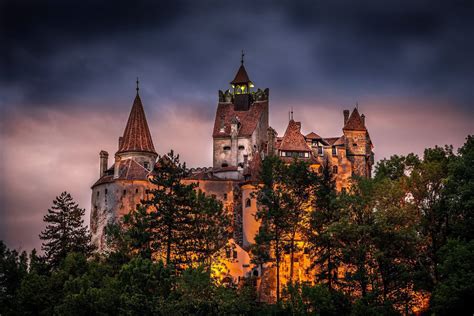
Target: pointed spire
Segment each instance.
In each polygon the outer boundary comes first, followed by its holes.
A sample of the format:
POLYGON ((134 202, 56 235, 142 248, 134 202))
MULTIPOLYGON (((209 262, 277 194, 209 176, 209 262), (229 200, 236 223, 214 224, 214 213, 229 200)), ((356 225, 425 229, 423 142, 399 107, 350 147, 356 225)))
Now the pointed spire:
POLYGON ((251 80, 250 80, 248 75, 244 66, 244 57, 245 55, 243 50, 242 49, 241 58, 241 64, 235 76, 234 81, 233 79, 230 83, 233 85, 245 84, 249 85, 252 84, 251 80))
POLYGON ((137 77, 137 85, 136 89, 137 91, 125 130, 117 153, 130 152, 145 152, 156 153, 148 126, 144 110, 141 99, 138 93, 139 89, 139 82, 137 77))

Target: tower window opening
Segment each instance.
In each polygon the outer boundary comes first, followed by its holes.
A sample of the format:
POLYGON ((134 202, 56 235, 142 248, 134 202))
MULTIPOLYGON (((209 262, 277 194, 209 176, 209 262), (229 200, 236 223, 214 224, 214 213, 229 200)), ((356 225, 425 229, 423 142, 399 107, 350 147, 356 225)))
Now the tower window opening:
POLYGON ((223 196, 224 200, 227 200, 228 196, 227 193, 224 193, 223 196))
POLYGON ((148 170, 149 168, 149 163, 148 162, 144 162, 144 168, 148 170))
POLYGON ((238 255, 237 251, 235 249, 233 252, 233 258, 236 259, 237 259, 238 255))
POLYGON ((139 191, 139 189, 137 187, 135 191, 137 194, 139 191))
POLYGON ((338 167, 337 166, 333 166, 333 170, 332 168, 333 174, 337 174, 338 172, 338 167))
POLYGON ((124 188, 123 192, 123 195, 126 195, 126 190, 124 188))
POLYGON ((100 191, 97 191, 96 195, 98 196, 96 197, 99 197, 100 191))
POLYGON ((231 147, 229 146, 224 146, 223 149, 227 151, 227 150, 231 150, 231 147))
POLYGON ((105 189, 105 194, 109 193, 108 192, 108 189, 105 189))
POLYGON ((250 207, 251 205, 251 200, 248 198, 247 198, 245 203, 245 207, 250 207))
POLYGON ((241 145, 237 148, 240 150, 244 150, 245 147, 242 145, 241 145))

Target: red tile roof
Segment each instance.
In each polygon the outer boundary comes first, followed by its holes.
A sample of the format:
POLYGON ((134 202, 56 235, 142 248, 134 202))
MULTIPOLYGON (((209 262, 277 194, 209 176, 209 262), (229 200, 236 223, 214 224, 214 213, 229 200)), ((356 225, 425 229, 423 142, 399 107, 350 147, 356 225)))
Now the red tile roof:
POLYGON ((151 135, 148 126, 143 106, 140 98, 137 92, 124 133, 117 153, 136 151, 143 152, 147 152, 156 153, 153 144, 151 135))
POLYGON ((355 108, 343 128, 343 130, 351 130, 366 131, 366 128, 359 113, 357 108, 355 108))
POLYGON ((230 136, 231 128, 231 121, 237 118, 241 125, 238 134, 238 136, 248 137, 252 135, 263 115, 266 111, 268 107, 268 101, 258 101, 251 104, 249 110, 245 111, 236 111, 234 108, 234 104, 230 103, 219 103, 217 108, 213 133, 213 137, 217 138, 220 137, 226 137, 230 136))
POLYGON ((290 120, 280 145, 279 146, 279 150, 288 151, 299 151, 310 152, 311 150, 307 144, 305 138, 301 133, 300 129, 301 129, 301 122, 295 122, 294 120, 290 120))
POLYGON ((251 82, 245 68, 243 64, 239 67, 239 68, 234 79, 229 83, 234 84, 238 84, 247 83, 251 82))
POLYGON ((117 179, 113 179, 114 166, 108 169, 106 174, 99 179, 96 183, 94 183, 92 187, 94 187, 100 184, 113 182, 117 180, 147 180, 147 177, 150 171, 146 169, 141 165, 132 159, 126 159, 119 162, 119 175, 117 179))
POLYGON ((305 136, 308 139, 322 139, 322 137, 317 134, 313 132, 310 133, 305 136))

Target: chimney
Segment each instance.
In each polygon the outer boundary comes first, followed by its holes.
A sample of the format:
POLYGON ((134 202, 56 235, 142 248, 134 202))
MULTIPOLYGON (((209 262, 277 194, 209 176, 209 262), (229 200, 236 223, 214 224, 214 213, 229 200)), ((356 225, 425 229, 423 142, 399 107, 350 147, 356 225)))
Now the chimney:
POLYGON ((108 165, 108 152, 107 152, 103 150, 99 152, 100 160, 100 177, 102 177, 105 173, 107 169, 108 165))
POLYGON ((361 116, 362 123, 365 128, 365 116, 363 113, 361 116))
POLYGON ((345 110, 343 111, 344 117, 344 126, 345 126, 347 122, 349 117, 349 112, 350 114, 349 110, 345 110))

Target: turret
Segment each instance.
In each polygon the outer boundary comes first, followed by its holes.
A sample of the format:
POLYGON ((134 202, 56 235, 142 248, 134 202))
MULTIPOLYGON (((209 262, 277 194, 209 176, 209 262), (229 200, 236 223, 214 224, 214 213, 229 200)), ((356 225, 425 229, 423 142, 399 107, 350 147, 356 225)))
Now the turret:
POLYGON ((242 51, 241 64, 238 70, 234 79, 230 83, 233 89, 234 99, 234 107, 236 111, 245 111, 249 110, 249 108, 251 101, 250 89, 254 87, 254 85, 250 79, 248 75, 244 66, 244 54, 242 51))

